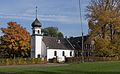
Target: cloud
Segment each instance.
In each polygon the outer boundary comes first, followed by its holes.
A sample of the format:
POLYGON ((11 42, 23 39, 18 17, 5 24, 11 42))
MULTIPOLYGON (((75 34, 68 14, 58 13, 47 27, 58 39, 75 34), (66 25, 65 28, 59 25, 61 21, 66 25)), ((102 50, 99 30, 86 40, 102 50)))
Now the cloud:
POLYGON ((78 24, 79 22, 79 18, 77 17, 66 16, 56 15, 47 15, 49 16, 43 15, 45 16, 41 16, 41 20, 46 21, 56 22, 66 24, 78 24))
MULTIPOLYGON (((59 23, 62 24, 60 23, 65 24, 79 24, 80 22, 79 15, 78 0, 71 0, 69 3, 69 0, 63 0, 59 1, 55 0, 49 1, 50 0, 43 1, 45 0, 39 0, 41 1, 37 1, 38 9, 38 17, 39 17, 41 21, 48 22, 46 21, 53 22, 58 22, 59 25, 59 23)), ((37 2, 33 0, 29 0, 23 1, 25 0, 18 1, 14 0, 12 1, 16 3, 15 6, 12 4, 8 4, 9 2, 8 0, 7 4, 3 1, 5 8, 2 8, 1 4, 0 7, 1 5, 0 9, 1 8, 0 18, 9 19, 13 19, 28 20, 32 21, 35 17, 35 5, 33 5, 37 2)), ((86 6, 86 1, 89 1, 87 0, 81 0, 83 4, 82 5, 82 6, 86 6)), ((85 22, 84 18, 83 20, 83 24, 85 22)), ((82 12, 84 12, 84 11, 83 9, 82 12)), ((84 15, 86 13, 83 13, 83 14, 84 15)))
POLYGON ((0 18, 7 19, 21 19, 28 20, 32 20, 33 19, 33 15, 28 15, 30 14, 23 15, 11 14, 4 13, 0 13, 0 18))
MULTIPOLYGON (((75 35, 76 32, 76 34, 81 30, 77 27, 80 27, 79 9, 79 7, 78 3, 79 5, 78 1, 80 0, 36 0, 38 1, 32 0, 0 0, 0 19, 2 20, 2 24, 4 24, 6 22, 13 20, 14 22, 14 20, 19 22, 19 20, 22 25, 23 23, 23 26, 27 27, 26 23, 27 24, 30 24, 35 18, 35 7, 37 4, 38 8, 38 17, 41 22, 45 24, 51 24, 51 25, 56 26, 57 23, 59 27, 63 29, 60 30, 62 30, 67 34, 68 34, 75 35), (73 31, 73 34, 70 32, 73 28, 77 31, 73 31), (64 27, 67 27, 67 30, 65 30, 66 28, 64 27), (72 27, 72 29, 70 28, 71 27, 72 27), (71 25, 69 26, 67 25, 71 25)), ((88 1, 91 1, 89 0, 81 0, 82 11, 83 19, 82 18, 83 25, 85 28, 86 29, 87 29, 86 24, 87 26, 87 22, 84 18, 84 14, 86 14, 85 9, 88 4, 88 1)), ((28 29, 30 28, 29 26, 28 29)), ((2 25, 4 26, 6 25, 2 25)), ((48 25, 46 25, 48 26, 50 25, 48 25)))
MULTIPOLYGON (((59 15, 38 15, 38 19, 39 17, 41 21, 47 21, 52 22, 56 22, 64 24, 79 24, 80 22, 80 21, 79 17, 75 16, 73 18, 73 16, 59 15)), ((9 19, 14 19, 27 20, 31 20, 31 21, 36 17, 34 15, 28 14, 22 14, 24 15, 20 14, 22 15, 10 14, 0 13, 0 18, 9 19)), ((82 21, 85 22, 85 20, 82 21)))

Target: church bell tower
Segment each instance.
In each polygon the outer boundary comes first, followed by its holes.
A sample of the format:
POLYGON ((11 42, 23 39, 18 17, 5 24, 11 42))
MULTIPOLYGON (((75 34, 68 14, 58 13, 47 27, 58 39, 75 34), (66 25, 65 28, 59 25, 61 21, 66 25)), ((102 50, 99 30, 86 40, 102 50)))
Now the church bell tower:
POLYGON ((43 37, 41 33, 41 28, 42 24, 40 22, 37 17, 37 5, 36 8, 36 18, 32 24, 31 23, 32 29, 31 43, 32 48, 31 51, 31 58, 41 58, 41 56, 42 52, 41 54, 42 50, 41 51, 42 47, 42 39, 43 37))

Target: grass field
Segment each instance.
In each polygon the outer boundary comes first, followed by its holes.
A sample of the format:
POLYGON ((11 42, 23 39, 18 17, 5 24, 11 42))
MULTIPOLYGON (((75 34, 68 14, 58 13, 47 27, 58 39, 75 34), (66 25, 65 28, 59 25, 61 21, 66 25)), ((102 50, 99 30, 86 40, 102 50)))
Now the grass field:
POLYGON ((32 67, 26 68, 22 68, 24 67, 20 68, 0 68, 0 74, 120 74, 120 62, 89 62, 91 63, 87 63, 71 64, 63 66, 55 67, 33 67, 31 68, 32 67))

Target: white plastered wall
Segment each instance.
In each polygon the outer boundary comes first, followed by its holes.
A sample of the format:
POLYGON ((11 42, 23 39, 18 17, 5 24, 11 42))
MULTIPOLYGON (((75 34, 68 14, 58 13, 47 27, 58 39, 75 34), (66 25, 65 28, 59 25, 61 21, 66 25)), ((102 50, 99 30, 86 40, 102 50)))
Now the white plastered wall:
POLYGON ((65 61, 65 57, 74 57, 74 50, 70 50, 58 49, 47 49, 47 60, 54 58, 56 58, 56 56, 54 54, 55 50, 57 53, 57 59, 59 62, 64 61, 65 61), (65 54, 65 56, 63 56, 63 55, 63 50, 65 54), (72 52, 72 56, 70 56, 70 52, 72 52))
POLYGON ((35 58, 38 58, 38 55, 42 56, 41 55, 41 49, 42 45, 41 47, 42 43, 42 36, 35 36, 35 58))

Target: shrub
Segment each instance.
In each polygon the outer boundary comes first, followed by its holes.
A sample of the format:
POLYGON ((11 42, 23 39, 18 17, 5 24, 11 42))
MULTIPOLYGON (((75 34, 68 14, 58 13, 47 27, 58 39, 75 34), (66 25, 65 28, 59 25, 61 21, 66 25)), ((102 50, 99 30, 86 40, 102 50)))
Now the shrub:
POLYGON ((14 59, 8 58, 6 59, 0 59, 0 65, 16 65, 29 64, 43 64, 47 63, 47 59, 45 57, 44 60, 41 60, 41 58, 16 58, 14 59))
MULTIPOLYGON (((119 61, 120 59, 120 57, 84 57, 84 61, 87 62, 91 62, 104 61, 119 61)), ((81 61, 82 58, 80 57, 69 57, 68 59, 68 56, 65 60, 66 63, 71 63, 76 62, 76 63, 81 61)))

